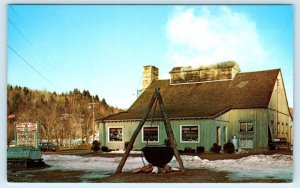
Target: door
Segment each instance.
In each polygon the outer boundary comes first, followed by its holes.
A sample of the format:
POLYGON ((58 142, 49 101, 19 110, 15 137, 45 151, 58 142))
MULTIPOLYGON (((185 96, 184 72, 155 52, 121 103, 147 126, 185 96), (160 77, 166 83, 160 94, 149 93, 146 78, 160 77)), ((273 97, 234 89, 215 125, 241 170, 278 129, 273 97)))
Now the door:
POLYGON ((217 138, 216 143, 219 145, 221 145, 220 140, 220 135, 221 137, 220 131, 220 127, 217 127, 216 130, 217 135, 216 136, 216 140, 217 138))

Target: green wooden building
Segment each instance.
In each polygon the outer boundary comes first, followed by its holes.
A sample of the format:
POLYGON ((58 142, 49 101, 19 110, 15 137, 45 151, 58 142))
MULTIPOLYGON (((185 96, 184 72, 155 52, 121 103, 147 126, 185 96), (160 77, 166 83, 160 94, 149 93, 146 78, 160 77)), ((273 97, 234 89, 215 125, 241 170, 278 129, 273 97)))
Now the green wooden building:
MULTIPOLYGON (((151 66, 144 66, 143 77, 143 86, 142 93, 127 111, 105 117, 99 120, 99 139, 101 143, 111 149, 124 149, 124 143, 128 141, 139 123, 156 87, 160 87, 160 92, 166 107, 178 148, 182 150, 186 147, 196 148, 198 146, 204 146, 207 151, 216 143, 222 146, 235 136, 237 139, 239 148, 258 150, 268 148, 268 143, 273 140, 278 138, 290 140, 290 113, 281 71, 280 69, 258 71, 256 72, 240 72, 239 66, 234 62, 224 62, 215 65, 195 67, 174 67, 170 73, 170 79, 162 80, 158 80, 158 68, 151 66)), ((134 144, 134 149, 140 149, 147 145, 162 145, 167 137, 160 110, 158 107, 154 114, 150 113, 148 118, 143 128, 139 134, 134 144), (150 121, 154 116, 152 126, 150 121)))

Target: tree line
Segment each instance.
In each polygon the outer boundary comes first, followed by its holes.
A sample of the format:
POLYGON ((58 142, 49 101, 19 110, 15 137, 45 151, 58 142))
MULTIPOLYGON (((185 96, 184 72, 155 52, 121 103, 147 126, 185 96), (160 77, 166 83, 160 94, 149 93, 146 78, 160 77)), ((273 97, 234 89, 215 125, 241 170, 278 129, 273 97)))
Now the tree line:
POLYGON ((121 109, 108 105, 103 97, 101 101, 98 95, 92 96, 88 90, 81 91, 76 88, 72 91, 65 93, 58 94, 55 92, 32 90, 26 87, 14 86, 8 85, 7 91, 8 95, 7 100, 7 115, 14 115, 14 118, 8 119, 8 123, 7 144, 11 143, 14 138, 13 122, 39 122, 39 143, 43 140, 55 142, 59 145, 71 144, 71 140, 79 139, 85 143, 90 143, 93 133, 97 132, 97 126, 93 127, 93 110, 94 112, 94 119, 110 115, 122 111, 121 109))

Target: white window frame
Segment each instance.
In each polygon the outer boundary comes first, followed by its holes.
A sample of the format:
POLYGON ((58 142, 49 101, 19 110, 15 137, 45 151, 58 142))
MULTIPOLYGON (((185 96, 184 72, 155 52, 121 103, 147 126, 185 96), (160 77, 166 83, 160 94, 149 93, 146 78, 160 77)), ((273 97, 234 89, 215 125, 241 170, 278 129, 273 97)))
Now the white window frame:
POLYGON ((200 143, 200 126, 198 125, 180 125, 180 143, 200 143), (183 141, 182 138, 182 127, 194 127, 197 126, 198 128, 198 140, 196 141, 183 141))
POLYGON ((254 142, 253 138, 250 139, 248 138, 244 139, 239 139, 239 146, 240 148, 249 149, 253 149, 254 147, 254 142), (243 147, 240 145, 241 141, 241 140, 245 140, 245 142, 250 141, 251 139, 252 143, 252 147, 243 147))
POLYGON ((107 142, 116 143, 120 143, 124 142, 124 127, 122 126, 115 126, 117 127, 112 126, 111 127, 107 127, 107 142), (121 128, 122 130, 122 141, 110 141, 110 129, 112 128, 121 128))
POLYGON ((151 125, 153 126, 149 125, 144 125, 142 129, 142 143, 148 143, 146 142, 151 143, 159 143, 160 139, 159 134, 160 136, 159 132, 160 134, 159 125, 151 125), (145 141, 144 138, 144 127, 157 127, 158 129, 158 141, 145 141))
POLYGON ((245 132, 253 133, 254 132, 254 122, 252 121, 240 121, 239 123, 240 133, 247 133, 245 132), (241 131, 241 123, 246 123, 246 127, 246 131, 241 131), (248 126, 249 123, 252 123, 253 128, 252 126, 253 131, 252 129, 252 131, 248 131, 247 128, 248 130, 248 126))

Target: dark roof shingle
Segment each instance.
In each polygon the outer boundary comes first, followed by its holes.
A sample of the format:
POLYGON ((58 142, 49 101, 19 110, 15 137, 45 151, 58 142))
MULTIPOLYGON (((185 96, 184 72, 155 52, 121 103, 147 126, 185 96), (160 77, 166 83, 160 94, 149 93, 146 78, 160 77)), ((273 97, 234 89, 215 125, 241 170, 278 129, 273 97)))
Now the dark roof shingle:
MULTIPOLYGON (((211 118, 229 109, 254 108, 266 108, 268 107, 272 92, 280 69, 276 69, 264 71, 238 73, 233 80, 209 82, 185 84, 177 84, 171 85, 169 80, 158 80, 153 82, 132 105, 127 111, 106 117, 104 120, 137 120, 141 119, 148 104, 157 86, 160 87, 160 92, 167 111, 169 119, 178 118, 211 118)), ((162 118, 159 107, 157 106, 154 118, 162 118)), ((152 118, 152 114, 149 114, 148 118, 152 118)))

